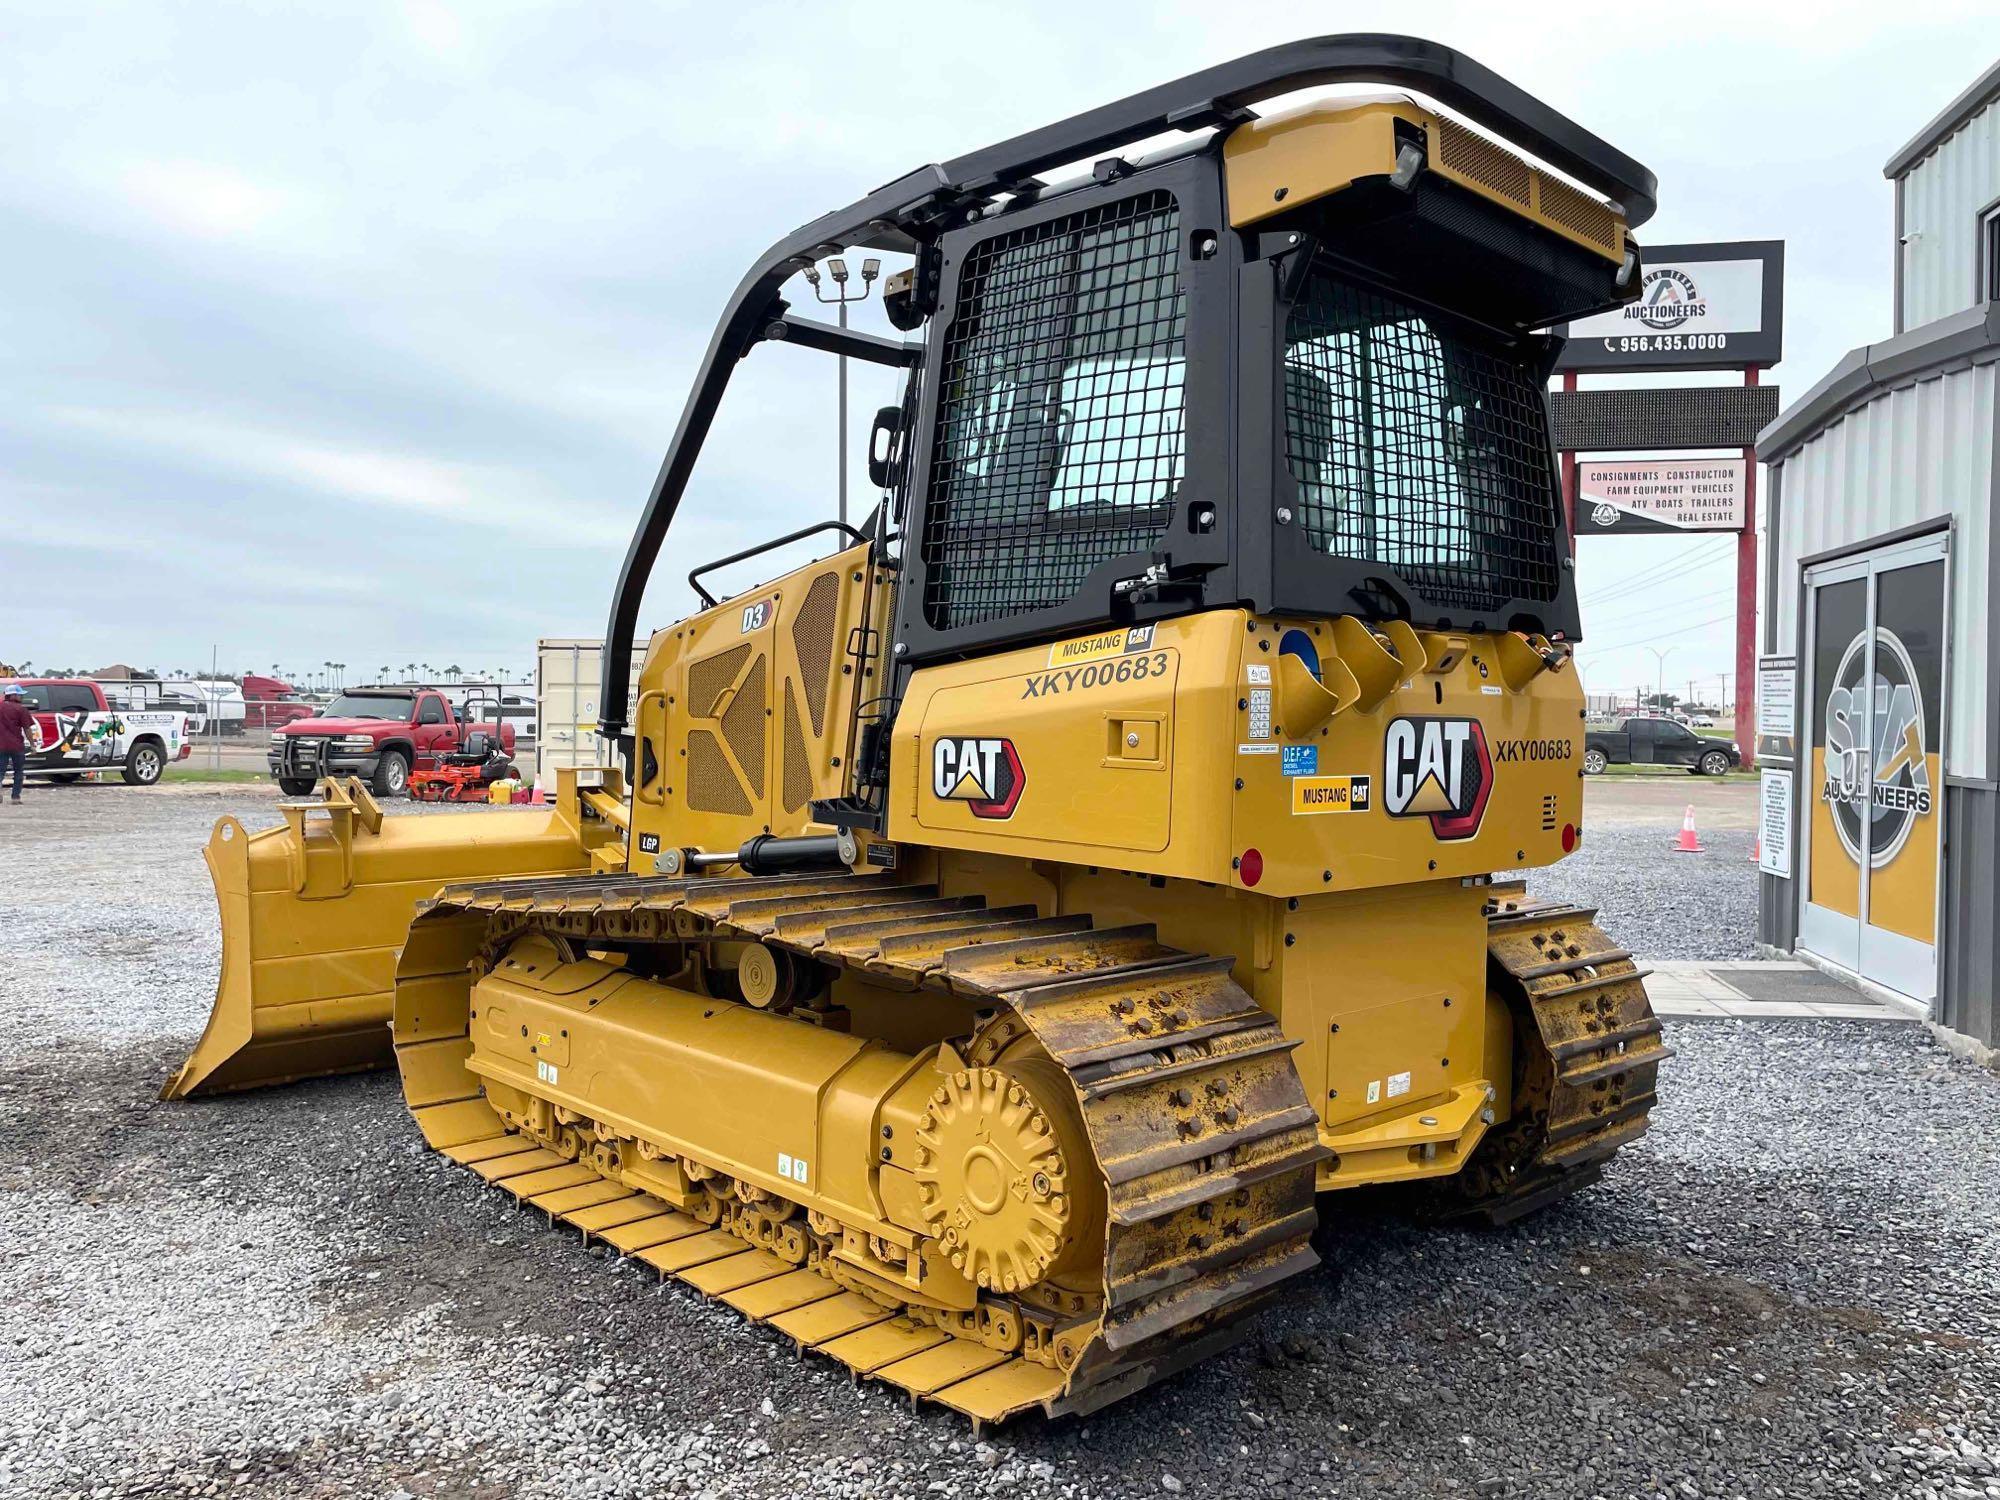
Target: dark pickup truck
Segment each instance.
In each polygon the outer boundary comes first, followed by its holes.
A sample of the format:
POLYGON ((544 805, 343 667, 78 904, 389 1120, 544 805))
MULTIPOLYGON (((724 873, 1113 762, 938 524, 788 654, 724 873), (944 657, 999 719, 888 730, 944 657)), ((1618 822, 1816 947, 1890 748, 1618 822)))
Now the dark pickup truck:
POLYGON ((1720 776, 1742 764, 1742 755, 1735 744, 1703 736, 1668 718, 1630 718, 1608 729, 1586 730, 1583 769, 1590 775, 1602 774, 1609 764, 1652 764, 1685 766, 1691 774, 1720 776))

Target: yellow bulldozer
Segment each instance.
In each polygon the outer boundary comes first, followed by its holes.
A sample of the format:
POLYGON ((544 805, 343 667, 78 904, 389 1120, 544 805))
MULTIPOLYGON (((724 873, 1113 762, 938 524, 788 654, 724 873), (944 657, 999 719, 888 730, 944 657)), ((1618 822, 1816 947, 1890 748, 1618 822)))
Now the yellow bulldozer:
POLYGON ((258 834, 225 817, 206 851, 223 913, 222 973, 210 1028, 166 1093, 187 1096, 395 1062, 423 1139, 486 1182, 867 1376, 991 1423, 1025 1410, 1086 1413, 1227 1346, 1317 1258, 1309 1239, 1331 1194, 1387 1186, 1437 1209, 1504 1220, 1578 1191, 1645 1128, 1664 1048, 1635 964, 1577 905, 1537 904, 1505 873, 1555 862, 1582 838, 1578 606, 1545 395, 1562 322, 1630 301, 1656 185, 1645 168, 1468 58, 1427 41, 1378 35, 1319 38, 1256 53, 900 179, 778 241, 741 282, 722 317, 616 583, 604 654, 606 766, 562 773, 552 807, 387 819, 358 782, 327 781, 258 834), (903 399, 876 414, 867 460, 880 500, 858 528, 831 521, 721 562, 836 533, 830 555, 726 599, 690 573, 701 610, 649 637, 635 702, 620 703, 642 594, 733 370, 771 343, 846 356, 902 373, 903 399), (821 259, 858 251, 909 258, 883 282, 895 339, 795 317, 784 289, 821 259), (1264 115, 1254 105, 1332 83, 1375 87, 1264 115))

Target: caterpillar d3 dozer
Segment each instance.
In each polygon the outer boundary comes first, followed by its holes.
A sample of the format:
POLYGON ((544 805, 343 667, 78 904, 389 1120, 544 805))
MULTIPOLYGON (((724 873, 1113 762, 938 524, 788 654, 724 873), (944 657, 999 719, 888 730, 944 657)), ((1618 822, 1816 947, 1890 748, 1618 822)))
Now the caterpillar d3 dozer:
POLYGON ((1576 1191, 1645 1126, 1664 1049, 1633 961, 1575 905, 1538 905, 1493 873, 1555 862, 1581 837, 1582 696, 1571 660, 1578 613, 1544 392, 1558 341, 1535 330, 1630 300, 1655 185, 1644 168, 1465 57, 1410 38, 1322 38, 1254 55, 902 179, 782 239, 740 284, 721 321, 617 582, 602 680, 623 684, 642 592, 732 370, 761 344, 799 345, 906 371, 903 400, 877 414, 869 468, 884 497, 863 526, 839 531, 838 551, 765 584, 706 607, 649 639, 635 704, 608 687, 602 723, 615 765, 563 774, 553 811, 384 820, 358 785, 327 785, 266 834, 224 820, 208 850, 226 920, 216 1020, 170 1094, 395 1062, 424 1139, 483 1179, 863 1373, 984 1420, 1095 1409, 1233 1341, 1248 1315, 1317 1263, 1308 1241, 1324 1194, 1389 1183, 1443 1208, 1505 1219, 1576 1191), (912 257, 884 286, 898 341, 795 318, 781 293, 816 258, 857 249, 912 257), (1422 91, 1348 97, 1261 117, 1250 106, 1313 85, 1359 82, 1422 91))

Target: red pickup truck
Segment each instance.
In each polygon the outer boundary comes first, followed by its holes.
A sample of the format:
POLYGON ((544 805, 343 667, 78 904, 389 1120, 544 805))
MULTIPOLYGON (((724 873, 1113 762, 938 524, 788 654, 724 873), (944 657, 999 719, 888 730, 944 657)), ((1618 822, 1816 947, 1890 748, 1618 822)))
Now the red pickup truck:
POLYGON ((440 757, 458 750, 472 731, 483 731, 510 756, 515 744, 514 727, 504 722, 466 723, 440 692, 421 689, 364 687, 343 691, 317 714, 280 726, 273 734, 268 759, 270 772, 287 795, 307 795, 323 775, 354 775, 367 779, 378 795, 403 795, 412 769, 434 769, 440 757))

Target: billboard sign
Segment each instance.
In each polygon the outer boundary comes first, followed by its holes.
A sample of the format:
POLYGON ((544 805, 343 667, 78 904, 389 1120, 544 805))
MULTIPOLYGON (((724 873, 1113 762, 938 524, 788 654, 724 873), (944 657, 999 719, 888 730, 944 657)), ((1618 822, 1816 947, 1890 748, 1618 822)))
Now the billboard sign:
POLYGON ((1747 482, 1748 462, 1740 457, 1709 459, 1666 459, 1578 463, 1576 529, 1577 535, 1741 531, 1748 525, 1747 482))
POLYGON ((1642 251, 1641 293, 1633 303, 1556 328, 1568 341, 1557 362, 1557 370, 1733 369, 1776 364, 1782 356, 1783 241, 1745 241, 1651 247, 1642 251))

